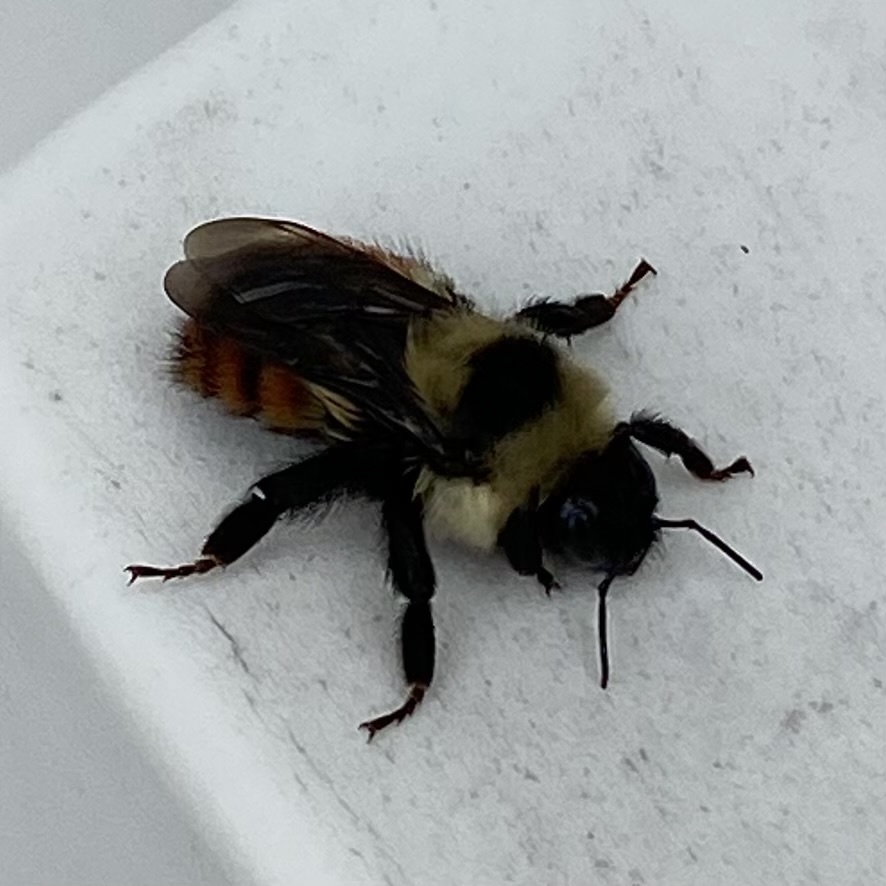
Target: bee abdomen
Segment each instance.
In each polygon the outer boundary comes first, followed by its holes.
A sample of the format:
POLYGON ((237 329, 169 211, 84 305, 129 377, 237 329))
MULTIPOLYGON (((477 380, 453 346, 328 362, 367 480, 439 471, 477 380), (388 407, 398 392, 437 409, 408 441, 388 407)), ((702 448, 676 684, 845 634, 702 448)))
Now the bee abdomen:
POLYGON ((228 411, 236 415, 254 417, 273 430, 284 432, 310 431, 322 429, 324 410, 304 380, 289 367, 266 358, 244 347, 231 337, 217 334, 189 319, 181 327, 171 357, 172 370, 175 378, 205 397, 218 399, 228 411))

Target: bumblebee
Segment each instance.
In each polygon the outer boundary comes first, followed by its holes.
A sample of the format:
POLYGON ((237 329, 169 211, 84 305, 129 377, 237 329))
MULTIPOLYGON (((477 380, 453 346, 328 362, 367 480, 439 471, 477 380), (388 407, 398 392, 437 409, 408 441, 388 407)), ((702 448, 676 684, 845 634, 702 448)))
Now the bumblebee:
POLYGON ((370 736, 414 713, 431 685, 436 655, 432 603, 436 581, 425 530, 455 539, 483 552, 501 549, 517 574, 535 577, 548 594, 558 586, 544 556, 556 552, 577 559, 602 576, 598 589, 598 629, 603 689, 609 677, 605 597, 614 578, 635 573, 664 528, 688 528, 698 532, 759 581, 762 573, 713 533, 693 520, 669 520, 656 515, 658 498, 653 474, 635 442, 679 458, 701 480, 720 481, 754 470, 744 456, 719 469, 689 435, 659 416, 643 412, 618 422, 609 407, 605 382, 594 372, 577 364, 562 343, 610 320, 631 290, 655 269, 644 260, 613 295, 585 294, 565 302, 538 299, 504 320, 487 316, 421 256, 395 254, 379 247, 329 236, 295 222, 257 218, 229 218, 207 222, 186 235, 183 259, 170 267, 163 282, 168 296, 185 314, 172 355, 174 376, 206 397, 217 398, 232 414, 255 417, 274 431, 322 438, 326 445, 315 453, 259 480, 210 533, 195 561, 175 567, 127 566, 131 582, 145 577, 182 578, 229 565, 249 551, 284 514, 301 514, 339 497, 362 496, 379 503, 387 542, 387 567, 391 585, 407 601, 400 628, 402 664, 409 695, 399 708, 360 724, 370 736))

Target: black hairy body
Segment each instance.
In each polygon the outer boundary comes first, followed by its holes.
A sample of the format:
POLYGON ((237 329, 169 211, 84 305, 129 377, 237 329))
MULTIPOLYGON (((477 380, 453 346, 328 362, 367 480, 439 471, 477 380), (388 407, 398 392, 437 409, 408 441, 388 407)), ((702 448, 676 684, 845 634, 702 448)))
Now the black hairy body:
POLYGON ((578 365, 557 339, 567 340, 609 320, 636 283, 653 270, 645 261, 616 293, 579 296, 570 302, 537 301, 504 320, 486 316, 422 259, 395 255, 376 247, 335 239, 296 223, 237 217, 206 223, 185 238, 185 259, 171 267, 164 281, 168 295, 187 314, 172 361, 177 378, 206 396, 218 398, 235 414, 254 416, 276 431, 324 437, 327 448, 260 480, 208 536, 198 560, 178 567, 129 566, 130 577, 183 577, 231 564, 257 543, 283 514, 298 514, 341 496, 362 496, 379 503, 387 542, 388 571, 393 588, 407 600, 401 627, 401 653, 409 693, 403 706, 363 724, 370 735, 412 713, 431 685, 436 651, 431 603, 437 582, 424 535, 428 529, 482 551, 501 549, 517 573, 535 577, 548 593, 557 584, 545 561, 546 551, 574 556, 604 576, 599 588, 603 686, 608 678, 604 604, 610 581, 636 571, 663 526, 695 528, 757 578, 761 575, 728 546, 693 521, 666 521, 654 515, 658 500, 654 478, 633 440, 679 456, 694 476, 719 481, 752 468, 744 457, 719 470, 688 435, 659 417, 641 413, 621 423, 610 412, 605 384, 595 373, 578 365))

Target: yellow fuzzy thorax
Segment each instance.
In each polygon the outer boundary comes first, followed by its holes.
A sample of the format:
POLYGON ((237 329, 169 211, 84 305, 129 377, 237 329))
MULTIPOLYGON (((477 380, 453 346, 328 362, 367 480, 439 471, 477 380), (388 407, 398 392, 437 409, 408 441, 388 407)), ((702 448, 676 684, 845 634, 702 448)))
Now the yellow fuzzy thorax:
MULTIPOLYGON (((491 549, 511 512, 528 500, 536 487, 544 501, 580 454, 601 449, 610 437, 614 422, 607 400, 607 388, 596 374, 576 364, 563 349, 556 347, 561 385, 560 398, 538 418, 499 441, 489 459, 490 479, 484 485, 461 479, 444 479, 425 468, 416 486, 416 493, 424 498, 428 525, 442 534, 483 549, 491 549)), ((411 331, 406 353, 406 370, 421 395, 444 429, 448 426, 470 374, 469 360, 474 354, 503 336, 533 337, 534 333, 519 324, 461 311, 419 323, 411 331)))

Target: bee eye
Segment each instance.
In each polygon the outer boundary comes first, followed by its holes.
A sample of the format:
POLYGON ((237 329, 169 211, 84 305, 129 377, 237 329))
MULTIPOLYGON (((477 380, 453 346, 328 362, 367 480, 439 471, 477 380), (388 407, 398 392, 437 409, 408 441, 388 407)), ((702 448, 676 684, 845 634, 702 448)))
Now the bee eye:
POLYGON ((582 499, 566 499, 560 507, 560 520, 570 532, 583 529, 595 520, 599 510, 590 500, 582 499))

